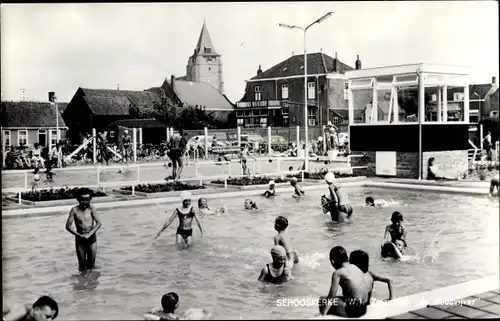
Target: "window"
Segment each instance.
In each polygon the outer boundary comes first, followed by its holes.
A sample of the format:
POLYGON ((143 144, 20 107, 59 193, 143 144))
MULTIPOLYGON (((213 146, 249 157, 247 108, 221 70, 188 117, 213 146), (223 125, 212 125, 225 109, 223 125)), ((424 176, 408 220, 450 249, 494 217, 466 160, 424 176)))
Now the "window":
POLYGON ((315 99, 316 97, 316 89, 315 82, 308 82, 308 99, 315 99))
POLYGON ((289 117, 288 115, 284 115, 283 118, 283 125, 284 127, 288 127, 289 125, 289 117))
POLYGON ((454 93, 453 96, 453 100, 456 101, 460 101, 464 100, 464 94, 459 92, 458 93, 454 93))
POLYGON ((260 116, 268 116, 268 111, 267 109, 264 109, 260 110, 260 116))
POLYGON ((254 89, 254 99, 255 101, 259 101, 262 100, 262 87, 260 86, 255 86, 254 89))
POLYGON ((27 146, 28 144, 28 137, 27 130, 18 130, 18 145, 22 145, 27 146))
POLYGON ((289 113, 289 108, 283 108, 282 111, 282 115, 288 115, 289 113))
POLYGON ((205 54, 211 54, 211 48, 204 47, 205 54))
POLYGON ((308 125, 311 126, 316 126, 316 117, 315 110, 311 109, 308 109, 308 125))
POLYGON ((345 82, 344 85, 344 100, 348 100, 348 82, 345 82))
POLYGON ((244 116, 244 112, 240 110, 241 111, 237 111, 236 114, 237 117, 241 117, 244 116))
POLYGON ((115 131, 110 131, 109 135, 110 133, 110 138, 114 138, 115 136, 115 131))
POLYGON ((289 98, 288 85, 289 84, 282 84, 281 87, 281 93, 282 99, 287 99, 289 98))
POLYGON ((267 126, 267 118, 260 118, 260 125, 262 128, 266 128, 267 126))
POLYGON ((242 126, 244 125, 244 119, 242 118, 238 118, 237 121, 237 126, 241 127, 242 126))
POLYGON ((57 143, 58 139, 59 137, 60 139, 60 134, 58 137, 57 132, 57 130, 51 130, 51 144, 54 145, 57 143))
POLYGON ((45 130, 38 130, 38 143, 42 146, 47 146, 47 131, 45 130))
POLYGON ((3 138, 3 142, 4 146, 11 146, 11 131, 9 130, 5 130, 3 131, 4 135, 3 138))

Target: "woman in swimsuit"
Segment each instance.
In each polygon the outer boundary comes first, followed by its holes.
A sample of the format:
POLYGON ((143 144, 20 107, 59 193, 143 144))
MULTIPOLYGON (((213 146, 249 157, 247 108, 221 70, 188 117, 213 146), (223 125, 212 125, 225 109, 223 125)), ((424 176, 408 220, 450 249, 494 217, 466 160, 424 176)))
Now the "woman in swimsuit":
POLYGON ((392 215, 391 220, 392 224, 386 226, 382 242, 382 246, 381 253, 382 257, 394 257, 394 253, 398 253, 398 249, 401 252, 402 248, 401 246, 397 247, 403 242, 404 243, 404 247, 406 247, 406 236, 407 232, 405 228, 402 224, 403 220, 403 216, 400 212, 396 211, 392 215), (386 240, 388 233, 392 239, 389 241, 386 240))
POLYGON ((258 279, 258 281, 274 284, 280 284, 285 283, 291 280, 291 274, 286 265, 287 258, 286 254, 286 250, 282 246, 276 245, 271 250, 271 254, 273 261, 271 264, 266 264, 266 267, 262 269, 261 273, 258 279))
POLYGON ((203 230, 201 224, 191 203, 191 194, 185 191, 180 194, 183 206, 180 208, 176 208, 167 222, 165 223, 156 236, 155 239, 159 237, 159 236, 175 219, 177 216, 179 219, 179 226, 177 230, 176 237, 176 241, 177 245, 181 245, 183 240, 185 245, 190 246, 192 241, 192 223, 194 218, 200 230, 202 236, 203 238, 203 230))

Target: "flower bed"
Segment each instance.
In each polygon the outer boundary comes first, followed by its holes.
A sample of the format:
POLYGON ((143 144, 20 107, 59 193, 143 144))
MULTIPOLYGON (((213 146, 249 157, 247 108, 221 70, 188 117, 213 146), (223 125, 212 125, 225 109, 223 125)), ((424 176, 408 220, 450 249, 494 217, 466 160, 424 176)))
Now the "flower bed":
MULTIPOLYGON (((257 185, 267 185, 272 179, 277 184, 282 183, 286 183, 290 181, 290 178, 286 179, 282 179, 281 177, 272 178, 274 177, 249 177, 233 178, 229 177, 227 180, 227 184, 230 185, 242 186, 257 185)), ((213 184, 219 184, 224 185, 224 180, 219 179, 211 182, 213 184)))
POLYGON ((100 197, 104 197, 109 196, 102 191, 91 190, 87 188, 71 188, 73 189, 65 188, 60 189, 46 189, 37 191, 23 192, 21 195, 21 199, 33 202, 48 201, 72 200, 76 199, 79 191, 83 189, 87 191, 91 191, 93 198, 100 197))
MULTIPOLYGON (((158 184, 140 184, 135 186, 135 191, 146 193, 154 193, 171 192, 178 191, 193 190, 204 189, 207 187, 198 185, 188 184, 180 182, 172 182, 174 183, 158 184)), ((133 186, 127 186, 122 188, 122 190, 131 191, 133 186)))
MULTIPOLYGON (((304 172, 304 179, 319 180, 323 180, 325 175, 328 171, 324 170, 326 171, 310 172, 304 172)), ((357 177, 357 175, 352 174, 348 173, 334 172, 335 178, 340 178, 357 177)), ((287 175, 287 178, 290 178, 295 177, 299 179, 303 176, 299 173, 297 174, 291 175, 287 175)))
POLYGON ((477 163, 468 167, 470 168, 464 173, 462 173, 461 178, 465 180, 478 181, 490 181, 493 177, 499 173, 499 164, 493 164, 490 162, 486 162, 482 163, 477 163))

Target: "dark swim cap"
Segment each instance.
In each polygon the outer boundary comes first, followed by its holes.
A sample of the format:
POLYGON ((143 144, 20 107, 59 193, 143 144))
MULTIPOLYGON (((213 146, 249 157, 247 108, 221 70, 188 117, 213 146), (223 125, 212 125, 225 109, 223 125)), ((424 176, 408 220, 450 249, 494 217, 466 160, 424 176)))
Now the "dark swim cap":
POLYGON ((276 224, 279 228, 286 229, 288 225, 288 221, 286 217, 282 216, 278 216, 275 220, 275 226, 276 224))
POLYGON ((400 212, 396 211, 392 214, 391 221, 394 223, 403 221, 403 216, 400 212))

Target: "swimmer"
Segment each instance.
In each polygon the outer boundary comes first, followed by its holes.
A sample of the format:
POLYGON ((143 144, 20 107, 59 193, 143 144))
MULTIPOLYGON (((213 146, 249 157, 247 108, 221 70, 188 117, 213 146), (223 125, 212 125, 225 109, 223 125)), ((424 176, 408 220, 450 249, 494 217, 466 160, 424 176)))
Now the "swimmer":
POLYGON ((83 188, 79 190, 77 197, 79 204, 71 209, 66 224, 66 230, 75 236, 76 252, 80 270, 92 269, 95 264, 97 249, 97 242, 96 233, 102 225, 101 220, 95 208, 90 204, 92 199, 92 191, 86 188, 83 188), (75 222, 76 232, 72 227, 73 222, 75 222))
POLYGON ((353 215, 353 210, 349 202, 347 194, 343 189, 335 184, 335 176, 333 172, 328 172, 325 176, 325 181, 327 182, 330 196, 326 195, 322 198, 323 206, 327 206, 328 211, 331 215, 332 221, 340 222, 345 221, 353 215), (328 200, 328 202, 325 201, 328 200))
POLYGON ((403 247, 406 247, 406 236, 407 232, 405 228, 402 224, 403 220, 403 216, 400 212, 396 211, 391 215, 391 220, 392 224, 386 226, 382 243, 382 248, 381 253, 382 257, 391 257, 400 258, 397 252, 398 248, 401 247, 401 243, 403 241, 403 247), (386 239, 389 233, 392 240, 388 241, 386 239), (396 242, 400 240, 401 242, 396 242))
POLYGON ((175 292, 171 292, 164 295, 161 300, 162 309, 154 309, 144 316, 148 320, 179 320, 180 318, 175 314, 175 310, 179 307, 179 297, 175 292))
POLYGON ((388 287, 389 295, 388 301, 393 299, 393 291, 390 279, 383 277, 377 275, 370 271, 369 270, 369 257, 367 253, 361 250, 356 250, 350 253, 349 259, 349 263, 354 265, 358 267, 364 274, 367 281, 370 286, 370 291, 368 297, 368 305, 371 301, 371 297, 373 289, 374 282, 378 281, 379 282, 386 283, 388 287))
POLYGON ((260 208, 257 203, 256 203, 250 199, 246 199, 244 203, 244 208, 248 210, 252 210, 253 209, 258 210, 260 208))
POLYGON ((241 150, 239 154, 239 156, 242 168, 243 174, 244 175, 250 175, 250 171, 247 165, 247 157, 253 158, 256 162, 256 158, 250 155, 249 152, 247 144, 246 146, 241 146, 241 150))
POLYGON ((382 208, 388 206, 388 204, 385 200, 381 199, 376 199, 376 200, 372 197, 367 197, 365 200, 365 205, 368 206, 382 208))
POLYGON ((288 226, 288 219, 282 216, 278 216, 275 220, 274 228, 278 233, 274 238, 274 244, 282 246, 286 251, 287 260, 291 262, 290 265, 291 270, 294 264, 299 263, 299 259, 296 251, 294 251, 287 233, 286 234, 286 229, 288 226))
POLYGON ((362 316, 366 313, 369 302, 369 294, 372 290, 370 286, 366 281, 364 274, 358 267, 349 263, 348 256, 346 250, 340 246, 336 246, 330 250, 330 262, 335 270, 332 276, 330 289, 327 297, 320 297, 320 301, 319 310, 322 315, 335 315, 343 317, 357 318, 362 316), (336 296, 340 286, 343 296, 336 296))
POLYGON ((202 237, 203 235, 203 230, 201 224, 191 203, 191 195, 189 192, 183 191, 180 196, 182 203, 182 208, 176 208, 169 219, 165 223, 156 236, 155 239, 157 239, 164 230, 170 226, 176 217, 180 218, 179 219, 179 225, 177 229, 176 238, 176 243, 179 247, 184 240, 185 245, 190 246, 192 242, 192 223, 194 218, 200 230, 202 237))
POLYGON ((499 188, 499 174, 498 174, 492 178, 490 182, 489 196, 494 197, 494 191, 496 187, 496 192, 497 196, 500 195, 499 188))
POLYGON ((271 264, 267 264, 261 271, 258 281, 263 282, 275 284, 280 284, 288 282, 292 279, 291 275, 290 270, 287 266, 287 257, 285 248, 281 246, 277 245, 271 249, 271 254, 273 262, 271 264))
POLYGON ((53 320, 57 318, 59 310, 57 302, 49 296, 42 296, 31 306, 13 302, 4 302, 3 307, 3 321, 42 321, 53 320))
POLYGON ((298 183, 298 179, 296 177, 292 177, 290 181, 291 186, 294 187, 294 192, 293 196, 296 197, 301 197, 305 196, 305 193, 303 189, 301 189, 298 183))
POLYGON ((272 180, 269 182, 269 186, 268 189, 263 193, 264 197, 268 198, 274 196, 275 196, 275 184, 274 180, 272 180))
POLYGON ((198 199, 198 213, 201 214, 223 214, 227 212, 227 211, 226 207, 222 207, 214 211, 208 205, 208 201, 206 198, 202 197, 198 199))

